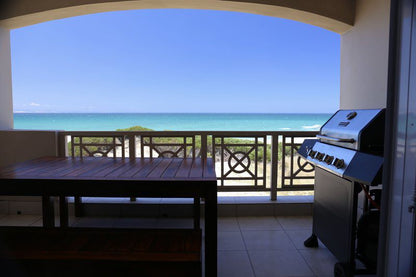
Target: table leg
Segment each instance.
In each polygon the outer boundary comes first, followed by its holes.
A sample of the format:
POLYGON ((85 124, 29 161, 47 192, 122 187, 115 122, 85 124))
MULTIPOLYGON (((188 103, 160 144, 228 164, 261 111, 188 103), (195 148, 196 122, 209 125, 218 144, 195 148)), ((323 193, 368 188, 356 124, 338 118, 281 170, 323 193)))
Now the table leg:
POLYGON ((217 199, 216 182, 215 185, 215 190, 209 191, 205 199, 205 276, 213 277, 217 277, 217 199))
POLYGON ((62 228, 66 228, 69 226, 68 207, 68 198, 64 196, 60 196, 59 199, 60 217, 60 227, 62 228))
POLYGON ((52 197, 50 196, 42 196, 42 207, 43 223, 43 227, 48 228, 53 228, 55 224, 54 211, 54 202, 52 197))

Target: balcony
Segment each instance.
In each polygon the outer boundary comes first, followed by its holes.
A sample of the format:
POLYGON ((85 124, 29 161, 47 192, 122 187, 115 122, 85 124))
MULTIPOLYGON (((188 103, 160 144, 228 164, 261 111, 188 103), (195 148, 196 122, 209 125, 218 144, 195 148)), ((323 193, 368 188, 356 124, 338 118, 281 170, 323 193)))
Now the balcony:
MULTIPOLYGON (((317 132, 279 132, 205 131, 201 132, 189 131, 123 131, 119 132, 91 131, 76 132, 72 131, 63 131, 58 133, 60 156, 85 157, 109 157, 129 159, 139 157, 151 158, 162 157, 168 158, 175 157, 206 157, 215 159, 219 196, 219 215, 225 216, 284 215, 310 215, 312 211, 314 167, 300 158, 297 154, 297 149, 305 139, 314 137, 317 132)), ((122 215, 125 210, 137 215, 143 215, 141 206, 146 205, 146 215, 157 216, 190 216, 192 211, 189 207, 189 200, 183 199, 140 199, 131 201, 127 199, 91 198, 83 198, 84 208, 88 215, 122 215)))
MULTIPOLYGON (((2 157, 16 162, 46 155, 73 156, 98 156, 116 157, 127 159, 133 157, 210 157, 215 159, 219 196, 218 207, 220 216, 251 216, 312 215, 314 167, 297 156, 296 150, 304 139, 314 137, 317 132, 276 132, 258 131, 254 132, 218 131, 205 131, 201 132, 189 131, 125 131, 121 132, 91 131, 76 132, 72 131, 4 131, 0 133, 0 140, 5 145, 11 145, 2 157)), ((190 216, 192 211, 189 207, 189 199, 150 199, 140 198, 134 201, 124 198, 83 198, 87 214, 94 216, 121 216, 128 209, 131 215, 141 216, 143 210, 140 206, 147 205, 146 213, 150 216, 190 216)), ((41 214, 41 205, 39 199, 27 198, 3 198, 0 202, 0 212, 4 214, 41 214)))
MULTIPOLYGON (((196 132, 190 131, 138 132, 134 131, 124 132, 82 132, 60 131, 55 134, 58 142, 58 155, 78 157, 111 157, 125 159, 140 157, 209 157, 215 159, 219 195, 218 208, 219 215, 218 240, 218 276, 332 276, 333 266, 337 261, 323 245, 317 249, 308 249, 303 246, 303 240, 310 235, 312 228, 311 214, 312 210, 314 168, 299 157, 295 152, 305 138, 313 138, 317 132, 244 132, 212 131, 196 132)), ((85 197, 83 201, 85 217, 70 217, 71 226, 80 227, 91 227, 188 228, 192 228, 192 201, 184 199, 146 198, 131 199, 125 198, 99 198, 85 197)), ((8 214, 0 216, 0 225, 42 226, 40 201, 25 202, 9 201, 7 208, 8 214), (16 216, 16 211, 22 214, 16 216)))

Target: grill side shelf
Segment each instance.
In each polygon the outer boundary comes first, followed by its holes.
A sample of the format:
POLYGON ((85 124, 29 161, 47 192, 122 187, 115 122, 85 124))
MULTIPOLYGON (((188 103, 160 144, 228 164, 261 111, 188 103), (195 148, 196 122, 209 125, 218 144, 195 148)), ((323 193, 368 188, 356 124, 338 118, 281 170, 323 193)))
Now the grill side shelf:
POLYGON ((381 183, 382 172, 383 162, 384 161, 383 157, 368 154, 360 152, 357 152, 350 164, 346 169, 344 173, 344 177, 350 180, 369 185, 377 185, 381 183))

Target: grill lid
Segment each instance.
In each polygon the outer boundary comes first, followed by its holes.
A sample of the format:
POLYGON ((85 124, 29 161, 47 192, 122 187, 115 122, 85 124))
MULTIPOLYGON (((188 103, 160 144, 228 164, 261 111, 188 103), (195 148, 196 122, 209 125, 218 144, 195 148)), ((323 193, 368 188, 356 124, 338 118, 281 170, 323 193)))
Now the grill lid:
POLYGON ((339 110, 321 127, 320 134, 316 137, 322 142, 346 148, 369 153, 381 155, 384 141, 384 109, 359 109, 355 110, 339 110))

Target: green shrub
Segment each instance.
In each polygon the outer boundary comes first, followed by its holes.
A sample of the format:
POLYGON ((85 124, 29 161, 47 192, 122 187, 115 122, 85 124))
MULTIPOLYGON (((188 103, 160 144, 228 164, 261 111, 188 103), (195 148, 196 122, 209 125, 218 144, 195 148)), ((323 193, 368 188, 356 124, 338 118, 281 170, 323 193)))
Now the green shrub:
POLYGON ((138 126, 134 126, 132 127, 121 129, 116 129, 116 131, 154 131, 153 129, 145 128, 147 127, 138 126))

